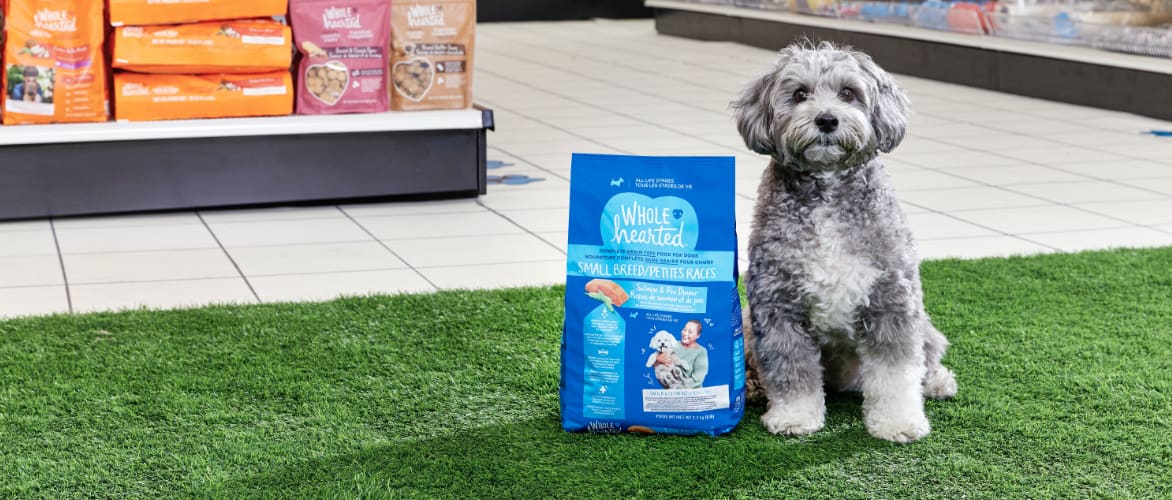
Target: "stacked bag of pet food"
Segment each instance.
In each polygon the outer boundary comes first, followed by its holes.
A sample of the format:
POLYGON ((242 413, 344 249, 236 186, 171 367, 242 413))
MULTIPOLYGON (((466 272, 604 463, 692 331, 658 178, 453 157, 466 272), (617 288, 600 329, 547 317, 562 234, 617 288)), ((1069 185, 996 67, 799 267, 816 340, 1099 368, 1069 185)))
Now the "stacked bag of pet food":
POLYGON ((374 113, 391 109, 404 111, 466 108, 471 106, 472 61, 476 13, 475 0, 290 0, 290 16, 299 57, 296 113, 304 114, 374 113))
POLYGON ((403 111, 442 109, 462 109, 472 106, 471 90, 476 16, 476 4, 474 0, 395 0, 392 24, 393 42, 391 59, 392 93, 392 109, 403 111))
POLYGON ((30 124, 100 122, 108 120, 107 73, 103 51, 104 32, 102 0, 7 0, 4 5, 5 20, 3 88, 5 92, 2 119, 4 124, 30 124))
POLYGON ((160 2, 156 0, 108 0, 112 49, 114 116, 117 121, 130 121, 288 115, 293 112, 294 86, 290 69, 292 62, 292 33, 290 27, 277 19, 286 14, 286 0, 211 0, 175 2, 160 2))

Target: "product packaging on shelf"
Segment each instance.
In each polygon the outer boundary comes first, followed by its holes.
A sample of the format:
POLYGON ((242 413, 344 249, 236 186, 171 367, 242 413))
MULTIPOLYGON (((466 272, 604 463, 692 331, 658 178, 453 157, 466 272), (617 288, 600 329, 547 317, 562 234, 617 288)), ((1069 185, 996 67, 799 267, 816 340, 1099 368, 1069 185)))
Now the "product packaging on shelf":
POLYGON ((111 26, 169 24, 215 20, 253 18, 277 16, 285 14, 287 4, 286 0, 148 0, 108 0, 111 26))
POLYGON ((114 76, 115 119, 119 121, 148 121, 157 120, 289 115, 293 109, 293 79, 288 71, 278 71, 264 74, 176 75, 118 72, 114 76))
POLYGON ((260 73, 289 69, 292 61, 292 33, 288 26, 272 20, 236 20, 165 26, 125 26, 116 28, 112 37, 114 68, 140 72, 178 74, 230 73, 260 73))
POLYGON ((392 110, 461 109, 472 106, 472 77, 476 15, 476 2, 471 0, 397 0, 394 5, 392 27, 393 37, 391 78, 393 87, 392 110))
POLYGON ((103 0, 8 0, 3 81, 5 92, 3 123, 10 124, 66 123, 75 122, 99 122, 108 120, 106 85, 106 71, 103 50, 103 0))
POLYGON ((301 114, 326 114, 383 112, 389 109, 389 99, 387 72, 389 61, 387 50, 390 44, 390 20, 391 2, 383 0, 290 0, 290 15, 295 41, 299 54, 296 113, 301 114))

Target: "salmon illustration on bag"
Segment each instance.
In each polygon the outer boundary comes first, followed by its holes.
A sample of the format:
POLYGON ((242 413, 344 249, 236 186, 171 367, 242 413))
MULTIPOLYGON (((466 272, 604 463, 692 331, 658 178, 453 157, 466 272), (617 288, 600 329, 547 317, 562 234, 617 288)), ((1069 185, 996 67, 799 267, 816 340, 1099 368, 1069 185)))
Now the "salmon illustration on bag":
POLYGON ((4 124, 33 124, 108 121, 108 115, 105 61, 103 55, 103 2, 99 0, 9 0, 3 78, 5 97, 3 119, 4 124))

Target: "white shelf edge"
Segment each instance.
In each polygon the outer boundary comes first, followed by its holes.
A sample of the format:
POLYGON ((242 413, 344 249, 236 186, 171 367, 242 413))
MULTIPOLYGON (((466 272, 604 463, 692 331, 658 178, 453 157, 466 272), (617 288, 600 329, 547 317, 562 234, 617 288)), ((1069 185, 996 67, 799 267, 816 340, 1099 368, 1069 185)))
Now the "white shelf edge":
POLYGON ((790 24, 912 39, 1043 57, 1165 74, 1172 74, 1172 60, 1161 58, 1119 53, 1090 48, 1021 40, 993 36, 964 34, 914 27, 815 16, 789 12, 754 9, 725 5, 695 3, 670 0, 645 0, 646 7, 689 11, 734 17, 783 22, 790 24))
POLYGON ((112 122, 77 124, 25 125, 0 125, 0 146, 67 143, 133 141, 227 137, 347 133, 478 129, 484 128, 483 111, 474 109, 329 115, 296 115, 273 117, 231 118, 137 122, 112 122))

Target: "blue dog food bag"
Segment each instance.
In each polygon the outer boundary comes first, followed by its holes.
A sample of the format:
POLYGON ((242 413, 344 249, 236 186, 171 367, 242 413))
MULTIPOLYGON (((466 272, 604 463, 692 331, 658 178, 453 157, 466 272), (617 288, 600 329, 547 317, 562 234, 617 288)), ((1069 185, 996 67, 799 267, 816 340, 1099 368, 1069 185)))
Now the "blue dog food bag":
POLYGON ((734 159, 730 157, 653 157, 577 154, 572 158, 567 269, 560 391, 562 426, 567 431, 724 435, 738 425, 744 410, 744 345, 737 282, 738 273, 734 197, 734 159))

